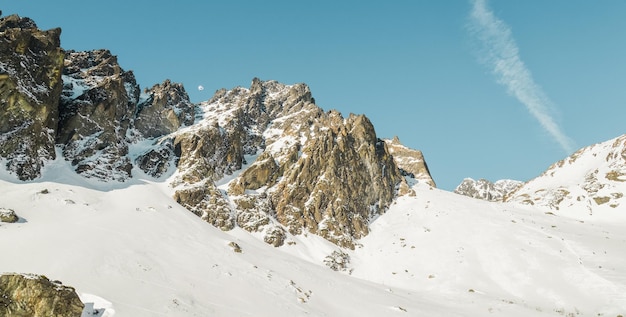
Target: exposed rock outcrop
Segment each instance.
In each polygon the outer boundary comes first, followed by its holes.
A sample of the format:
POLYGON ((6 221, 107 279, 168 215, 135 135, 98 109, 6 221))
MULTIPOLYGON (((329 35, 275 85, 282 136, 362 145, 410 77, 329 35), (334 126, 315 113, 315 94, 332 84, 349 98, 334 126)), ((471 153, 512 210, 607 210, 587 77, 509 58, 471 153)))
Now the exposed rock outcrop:
POLYGON ((68 51, 64 64, 63 75, 64 86, 60 106, 60 118, 57 142, 63 145, 63 156, 75 165, 76 172, 86 177, 107 180, 123 181, 131 176, 132 165, 128 156, 128 144, 127 133, 133 122, 139 95, 139 88, 132 72, 123 70, 117 62, 117 58, 107 50, 96 50, 84 52, 68 51))
POLYGON ((55 138, 58 122, 58 102, 62 87, 61 72, 63 66, 64 52, 60 47, 60 36, 61 30, 57 28, 46 31, 39 30, 34 22, 30 19, 14 15, 0 18, 0 157, 7 158, 7 168, 22 180, 31 180, 40 176, 45 162, 55 158, 55 138))
POLYGON ((488 201, 504 201, 508 195, 523 185, 523 182, 514 180, 499 180, 493 183, 485 179, 474 180, 470 178, 465 178, 462 183, 458 185, 454 191, 455 193, 471 197, 488 201))
POLYGON ((0 274, 0 316, 9 317, 80 317, 82 313, 84 305, 72 287, 65 286, 57 281, 51 281, 44 276, 28 274, 0 274))
POLYGON ((182 84, 169 82, 171 81, 167 80, 160 84, 154 85, 153 87, 144 91, 142 100, 138 102, 135 124, 136 129, 147 138, 156 138, 176 131, 182 126, 189 126, 193 124, 195 112, 194 106, 189 100, 189 98, 182 84))
POLYGON ((315 135, 308 138, 301 150, 302 154, 286 169, 281 180, 271 195, 272 203, 275 207, 277 220, 288 228, 292 234, 299 234, 306 231, 317 234, 332 242, 344 247, 353 247, 353 240, 368 235, 370 218, 383 212, 391 202, 395 195, 395 189, 401 178, 400 173, 387 149, 385 142, 377 138, 371 122, 364 116, 352 115, 345 120, 339 113, 332 111, 319 118, 320 125, 311 125, 315 135))
MULTIPOLYGON (((416 180, 416 181, 425 183, 432 187, 437 187, 431 175, 423 155, 421 151, 412 149, 402 145, 398 137, 397 136, 390 140, 386 139, 385 141, 389 149, 389 152, 393 155, 394 161, 399 168, 402 175, 416 180)), ((414 191, 412 191, 407 183, 403 182, 400 188, 400 195, 406 194, 415 195, 414 191)))
POLYGON ((10 223, 14 223, 18 221, 19 219, 14 210, 5 208, 0 208, 0 222, 10 223))

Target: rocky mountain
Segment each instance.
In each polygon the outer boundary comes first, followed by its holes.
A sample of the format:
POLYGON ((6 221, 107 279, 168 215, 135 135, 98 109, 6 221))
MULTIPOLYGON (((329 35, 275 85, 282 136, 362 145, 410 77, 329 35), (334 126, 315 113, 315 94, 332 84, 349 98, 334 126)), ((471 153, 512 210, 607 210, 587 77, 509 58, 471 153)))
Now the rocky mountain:
POLYGON ((504 201, 509 194, 524 184, 523 182, 514 180, 499 180, 493 183, 485 179, 473 180, 475 179, 467 178, 455 188, 454 193, 488 201, 504 201))
POLYGON ((20 317, 24 316, 41 317, 78 317, 82 316, 84 305, 75 291, 74 288, 62 285, 59 281, 51 281, 45 276, 29 274, 0 274, 0 315, 6 317, 20 317))
POLYGON ((370 121, 364 116, 351 115, 346 118, 336 111, 325 112, 314 103, 309 87, 303 84, 286 85, 273 81, 254 79, 249 89, 240 88, 218 91, 212 99, 199 105, 200 113, 198 123, 173 134, 174 153, 181 153, 174 182, 176 200, 214 225, 225 230, 231 229, 236 225, 252 232, 261 232, 266 242, 276 246, 283 245, 285 238, 285 229, 292 234, 315 233, 341 246, 353 247, 355 240, 367 234, 369 221, 388 207, 403 179, 384 141, 378 138, 370 121), (246 164, 245 170, 235 173, 246 164))
POLYGON ((412 194, 406 179, 414 179, 434 186, 422 154, 401 145, 398 139, 385 141, 377 137, 372 123, 363 115, 342 116, 337 110, 325 111, 316 105, 309 88, 304 84, 287 85, 272 81, 253 80, 250 88, 221 89, 209 100, 196 105, 191 103, 182 85, 167 80, 141 92, 132 71, 125 71, 108 49, 82 52, 61 50, 59 40, 60 30, 40 31, 31 19, 13 16, 0 19, 2 49, 0 59, 0 93, 3 112, 0 121, 0 154, 6 161, 8 169, 24 181, 42 176, 42 167, 55 157, 57 149, 82 177, 103 181, 123 182, 132 178, 136 168, 155 178, 168 177, 176 201, 221 230, 230 230, 238 226, 261 235, 264 241, 275 246, 282 245, 289 234, 315 233, 340 246, 353 248, 356 240, 368 234, 370 221, 384 212, 398 194, 412 194))
POLYGON ((554 211, 569 212, 580 212, 592 215, 599 213, 618 213, 626 203, 624 196, 626 192, 626 134, 614 139, 580 149, 570 156, 554 164, 538 177, 526 183, 508 197, 507 201, 536 206, 546 207, 554 211))

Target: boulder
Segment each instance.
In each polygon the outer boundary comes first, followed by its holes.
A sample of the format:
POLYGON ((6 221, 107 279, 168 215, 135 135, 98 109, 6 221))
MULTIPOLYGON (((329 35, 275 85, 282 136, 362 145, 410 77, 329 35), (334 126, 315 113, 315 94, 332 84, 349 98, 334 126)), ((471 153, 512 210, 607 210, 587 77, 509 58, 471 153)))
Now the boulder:
POLYGON ((81 317, 84 306, 74 288, 62 285, 59 281, 51 281, 44 276, 29 274, 4 274, 0 276, 0 316, 9 317, 81 317))
POLYGON ((20 219, 12 209, 0 208, 0 222, 10 223, 14 223, 18 221, 20 219))

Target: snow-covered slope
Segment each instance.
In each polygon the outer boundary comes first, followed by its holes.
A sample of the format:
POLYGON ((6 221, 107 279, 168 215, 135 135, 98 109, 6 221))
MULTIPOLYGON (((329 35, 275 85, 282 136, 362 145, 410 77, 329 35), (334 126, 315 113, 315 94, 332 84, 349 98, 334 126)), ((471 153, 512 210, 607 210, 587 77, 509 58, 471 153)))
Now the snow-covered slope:
POLYGON ((87 180, 72 172, 69 163, 59 159, 46 166, 43 178, 24 183, 5 173, 0 176, 0 207, 13 209, 21 219, 16 223, 0 223, 0 272, 36 272, 75 287, 89 310, 98 309, 96 316, 402 316, 528 316, 532 315, 559 316, 570 314, 615 316, 626 312, 626 258, 622 255, 626 245, 625 222, 606 223, 582 222, 543 213, 528 206, 485 202, 438 190, 424 184, 415 184, 416 197, 400 197, 386 213, 372 222, 370 235, 360 240, 356 250, 343 250, 316 235, 308 234, 291 236, 282 248, 274 248, 255 235, 239 228, 224 232, 209 225, 174 202, 167 181, 138 176, 126 183, 104 183, 87 180), (346 271, 332 271, 323 262, 334 250, 346 254, 346 271), (237 254, 235 243, 243 251, 237 254))
POLYGON ((617 218, 626 219, 626 199, 624 195, 626 191, 626 134, 614 139, 583 148, 567 158, 554 164, 540 176, 530 181, 510 195, 509 201, 530 205, 540 206, 548 209, 555 214, 571 216, 581 219, 588 219, 601 218, 611 221, 617 218))

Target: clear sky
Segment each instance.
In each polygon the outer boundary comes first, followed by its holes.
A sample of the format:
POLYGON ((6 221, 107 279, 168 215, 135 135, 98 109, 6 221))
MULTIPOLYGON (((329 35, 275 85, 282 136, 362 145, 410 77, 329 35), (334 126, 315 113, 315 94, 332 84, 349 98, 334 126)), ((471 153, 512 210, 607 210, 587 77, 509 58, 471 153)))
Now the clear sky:
POLYGON ((302 82, 309 84, 318 105, 324 109, 368 115, 380 138, 398 136, 406 146, 422 150, 438 187, 452 191, 465 177, 495 180, 509 178, 525 181, 537 176, 552 164, 579 148, 626 134, 626 0, 609 0, 441 1, 437 0, 357 1, 160 1, 69 1, 30 0, 25 1, 3 1, 0 7, 4 15, 17 14, 33 18, 40 28, 62 27, 62 45, 65 49, 84 50, 107 48, 115 54, 124 70, 133 70, 142 89, 167 79, 183 83, 193 102, 208 100, 218 88, 249 87, 252 78, 274 79, 287 84, 302 82))

